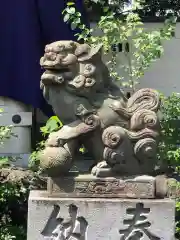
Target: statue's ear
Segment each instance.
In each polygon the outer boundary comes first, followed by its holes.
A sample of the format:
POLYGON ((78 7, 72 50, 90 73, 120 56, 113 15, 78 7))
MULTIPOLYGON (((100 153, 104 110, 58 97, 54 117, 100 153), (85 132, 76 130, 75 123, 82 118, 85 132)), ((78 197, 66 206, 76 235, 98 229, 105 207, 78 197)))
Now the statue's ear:
POLYGON ((91 57, 98 54, 99 53, 103 52, 102 51, 103 44, 99 44, 94 47, 90 49, 92 50, 90 52, 91 57))
POLYGON ((82 61, 90 60, 92 57, 100 53, 101 53, 102 47, 103 45, 101 44, 99 44, 93 47, 89 48, 89 51, 85 52, 81 55, 79 55, 78 60, 79 61, 81 62, 82 61))

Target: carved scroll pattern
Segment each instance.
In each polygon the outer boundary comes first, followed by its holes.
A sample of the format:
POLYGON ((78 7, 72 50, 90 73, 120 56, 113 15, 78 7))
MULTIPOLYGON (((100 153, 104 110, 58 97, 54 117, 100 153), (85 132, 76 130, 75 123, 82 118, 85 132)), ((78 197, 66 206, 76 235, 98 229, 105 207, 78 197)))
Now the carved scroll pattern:
POLYGON ((117 164, 124 164, 126 160, 124 156, 124 151, 118 149, 124 140, 130 141, 134 149, 133 152, 134 156, 142 163, 146 163, 147 161, 151 160, 153 165, 155 161, 157 149, 157 138, 159 135, 158 130, 159 132, 160 124, 156 112, 158 110, 160 102, 158 93, 150 89, 141 89, 130 98, 127 103, 126 108, 122 108, 122 106, 117 103, 113 106, 111 106, 118 114, 129 119, 129 127, 126 129, 119 126, 111 126, 104 130, 102 137, 103 142, 105 146, 104 153, 104 158, 110 166, 117 164), (112 150, 116 148, 116 151, 112 150))
POLYGON ((111 107, 114 111, 115 111, 120 115, 130 119, 134 113, 140 110, 149 110, 155 112, 157 112, 159 108, 160 104, 160 100, 158 92, 154 90, 147 88, 143 89, 141 89, 132 95, 131 98, 129 98, 127 102, 126 107, 122 107, 122 106, 120 103, 116 102, 116 104, 112 104, 111 107))
POLYGON ((82 189, 85 191, 83 191, 84 193, 99 194, 115 194, 119 195, 124 194, 124 196, 132 198, 135 197, 146 195, 148 194, 149 198, 154 196, 151 183, 139 183, 141 182, 136 183, 135 181, 125 181, 115 180, 117 181, 113 181, 103 182, 105 181, 90 182, 87 187, 87 188, 82 189))

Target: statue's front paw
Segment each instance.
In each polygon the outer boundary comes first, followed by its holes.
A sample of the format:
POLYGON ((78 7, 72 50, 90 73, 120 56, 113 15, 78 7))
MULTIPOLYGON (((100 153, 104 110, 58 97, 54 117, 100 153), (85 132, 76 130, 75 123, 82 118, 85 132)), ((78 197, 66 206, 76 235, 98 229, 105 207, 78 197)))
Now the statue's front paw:
POLYGON ((96 176, 98 175, 99 169, 105 168, 109 168, 109 167, 106 161, 102 161, 100 162, 95 166, 92 168, 91 173, 96 176))
POLYGON ((91 174, 94 176, 98 175, 97 174, 98 169, 97 166, 94 166, 91 171, 91 174))
POLYGON ((97 177, 108 177, 112 176, 112 170, 109 166, 106 161, 101 161, 103 162, 100 162, 95 166, 92 168, 91 173, 93 175, 97 177))
POLYGON ((102 172, 105 172, 101 170, 105 170, 103 169, 102 169, 96 166, 94 166, 91 171, 91 174, 94 176, 98 177, 102 177, 102 172))
POLYGON ((46 142, 46 146, 49 147, 58 147, 58 136, 56 132, 52 133, 51 133, 48 138, 46 142))
POLYGON ((50 134, 46 142, 46 146, 49 147, 60 147, 61 145, 61 147, 67 142, 64 140, 59 138, 58 132, 54 132, 50 134))
POLYGON ((100 162, 96 165, 98 169, 99 168, 109 168, 109 166, 106 161, 102 161, 100 162))

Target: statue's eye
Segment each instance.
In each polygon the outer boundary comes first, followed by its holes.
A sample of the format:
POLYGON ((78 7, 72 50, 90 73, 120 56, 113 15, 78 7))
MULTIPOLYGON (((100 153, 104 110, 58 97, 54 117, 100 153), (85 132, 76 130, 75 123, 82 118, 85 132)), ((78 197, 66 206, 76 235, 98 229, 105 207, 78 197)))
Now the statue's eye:
POLYGON ((92 69, 92 65, 88 64, 85 66, 85 70, 91 71, 92 69))
POLYGON ((65 50, 65 46, 63 45, 59 45, 58 47, 58 51, 61 52, 65 50))
POLYGON ((82 77, 81 76, 77 76, 74 81, 77 83, 80 83, 82 81, 82 77))
POLYGON ((94 65, 90 64, 86 64, 84 68, 84 73, 83 74, 87 77, 89 77, 95 74, 95 69, 96 69, 94 65))

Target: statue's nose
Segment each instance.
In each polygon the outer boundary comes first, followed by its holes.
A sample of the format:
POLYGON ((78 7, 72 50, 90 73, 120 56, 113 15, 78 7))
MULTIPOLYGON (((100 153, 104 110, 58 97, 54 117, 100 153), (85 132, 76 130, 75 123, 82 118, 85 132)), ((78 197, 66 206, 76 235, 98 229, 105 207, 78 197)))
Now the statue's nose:
POLYGON ((52 61, 56 60, 57 54, 53 52, 49 52, 45 54, 45 56, 47 59, 48 60, 52 60, 52 61))

